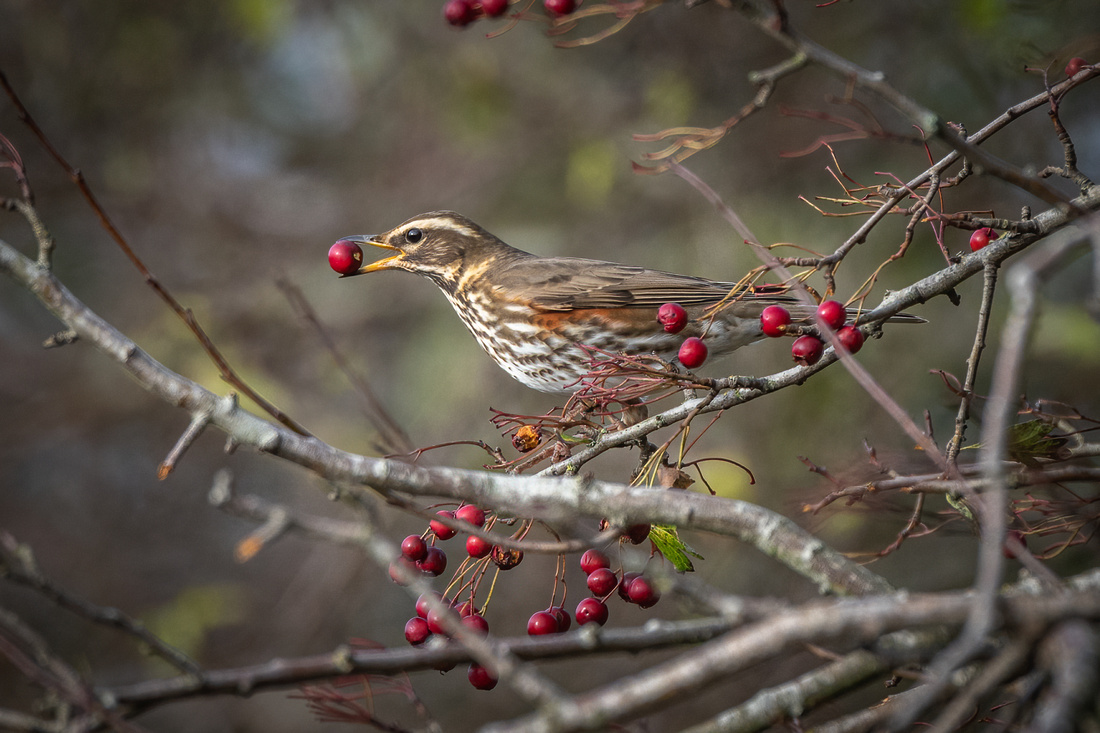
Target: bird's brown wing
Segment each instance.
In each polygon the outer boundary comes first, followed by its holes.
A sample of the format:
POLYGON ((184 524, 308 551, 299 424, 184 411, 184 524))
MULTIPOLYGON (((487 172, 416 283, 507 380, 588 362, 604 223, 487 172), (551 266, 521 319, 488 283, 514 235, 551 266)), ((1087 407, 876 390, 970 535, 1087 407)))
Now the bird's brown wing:
POLYGON ((534 258, 522 260, 494 275, 494 282, 504 289, 525 293, 525 300, 534 307, 548 311, 564 311, 587 308, 657 307, 666 302, 677 302, 683 305, 706 305, 716 303, 726 296, 734 286, 730 283, 716 282, 697 277, 661 272, 640 267, 576 258, 534 258))
MULTIPOLYGON (((493 272, 493 283, 506 293, 521 293, 525 304, 547 312, 565 312, 578 309, 599 308, 657 308, 664 303, 675 302, 687 307, 701 309, 721 302, 736 288, 736 284, 589 259, 573 258, 544 258, 531 256, 518 259, 493 272)), ((735 299, 740 305, 737 315, 743 317, 756 314, 769 304, 782 303, 797 321, 813 317, 817 306, 794 297, 784 285, 766 284, 751 287, 747 293, 740 291, 735 299)), ((926 320, 905 312, 889 317, 888 322, 922 323, 926 320)), ((856 311, 849 308, 849 315, 854 316, 856 311)))

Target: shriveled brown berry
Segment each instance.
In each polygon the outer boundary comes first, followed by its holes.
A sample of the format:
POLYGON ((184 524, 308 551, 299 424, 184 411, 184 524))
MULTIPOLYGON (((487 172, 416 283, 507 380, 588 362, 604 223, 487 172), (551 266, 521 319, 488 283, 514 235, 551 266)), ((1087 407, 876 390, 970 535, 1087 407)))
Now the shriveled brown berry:
POLYGON ((539 444, 541 440, 541 430, 533 425, 523 425, 517 430, 512 439, 512 443, 516 450, 526 453, 536 448, 539 444))
POLYGON ((496 545, 491 552, 491 556, 494 563, 502 570, 508 570, 517 566, 523 560, 523 552, 515 549, 506 549, 496 545))

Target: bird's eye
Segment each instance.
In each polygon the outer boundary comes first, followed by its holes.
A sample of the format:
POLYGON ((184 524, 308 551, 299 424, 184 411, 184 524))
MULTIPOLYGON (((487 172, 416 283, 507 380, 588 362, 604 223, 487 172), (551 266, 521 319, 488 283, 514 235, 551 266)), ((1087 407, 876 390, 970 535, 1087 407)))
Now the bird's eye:
POLYGON ((419 242, 423 237, 423 232, 417 228, 411 228, 405 234, 405 238, 408 243, 414 244, 419 242))

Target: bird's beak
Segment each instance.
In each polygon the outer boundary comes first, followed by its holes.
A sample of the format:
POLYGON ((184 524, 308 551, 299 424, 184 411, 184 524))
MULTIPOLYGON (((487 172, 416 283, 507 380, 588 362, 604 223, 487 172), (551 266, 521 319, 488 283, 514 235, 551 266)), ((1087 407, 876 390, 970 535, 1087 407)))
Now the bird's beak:
POLYGON ((405 256, 405 252, 394 246, 379 240, 380 235, 355 235, 342 238, 361 245, 368 245, 397 252, 393 255, 364 265, 351 275, 358 275, 376 271, 397 268, 396 262, 400 261, 405 256))

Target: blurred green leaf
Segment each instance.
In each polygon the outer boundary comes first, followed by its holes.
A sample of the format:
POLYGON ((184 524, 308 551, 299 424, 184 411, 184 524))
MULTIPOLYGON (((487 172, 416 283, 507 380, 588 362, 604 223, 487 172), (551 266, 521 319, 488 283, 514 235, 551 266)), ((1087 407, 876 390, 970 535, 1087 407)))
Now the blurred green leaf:
POLYGON ((574 148, 569 155, 566 176, 566 188, 569 198, 577 204, 590 208, 598 208, 603 207, 614 187, 617 173, 621 166, 625 170, 625 161, 614 146, 605 139, 586 143, 574 148))
POLYGON ((666 69, 656 74, 645 90, 646 111, 659 125, 670 127, 690 124, 697 107, 696 94, 690 79, 678 71, 666 69))
POLYGON ((188 587, 168 603, 154 610, 145 617, 145 624, 155 635, 189 656, 198 656, 208 633, 212 630, 242 622, 246 616, 246 603, 242 592, 236 585, 222 584, 188 587))
POLYGON ((694 568, 690 558, 704 559, 701 555, 686 545, 680 537, 675 527, 666 525, 652 525, 649 538, 665 558, 670 561, 678 572, 692 572, 694 568))
MULTIPOLYGON (((1007 452, 1012 459, 1033 467, 1036 458, 1054 458, 1059 450, 1067 443, 1066 438, 1059 436, 1050 437, 1050 433, 1056 425, 1048 421, 1037 418, 1010 426, 1008 434, 1008 443, 1007 452)), ((964 448, 968 450, 980 448, 982 444, 977 443, 964 448)))

